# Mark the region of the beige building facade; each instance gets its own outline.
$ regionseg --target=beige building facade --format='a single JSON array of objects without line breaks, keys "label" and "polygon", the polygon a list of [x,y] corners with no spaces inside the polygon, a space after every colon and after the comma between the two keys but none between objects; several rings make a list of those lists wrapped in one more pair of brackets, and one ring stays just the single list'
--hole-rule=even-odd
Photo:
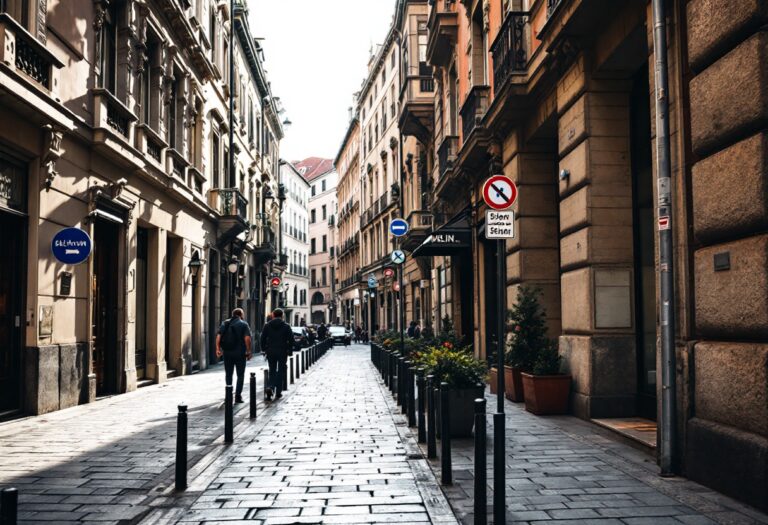
[{"label": "beige building facade", "polygon": [[[0,400],[0,413],[46,413],[202,369],[214,362],[212,336],[232,305],[263,304],[263,281],[274,258],[279,190],[274,172],[282,130],[242,4],[234,14],[212,2],[29,2],[10,0],[3,2],[0,62],[0,170],[3,182],[0,209],[3,237],[17,256],[3,256],[0,277]],[[52,237],[69,226],[88,233],[94,249],[88,260],[76,266],[55,260],[51,248]],[[236,46],[234,170],[228,166],[228,47]],[[229,27],[234,23],[235,42],[229,42]],[[227,272],[227,264],[235,262],[236,272]]]}]

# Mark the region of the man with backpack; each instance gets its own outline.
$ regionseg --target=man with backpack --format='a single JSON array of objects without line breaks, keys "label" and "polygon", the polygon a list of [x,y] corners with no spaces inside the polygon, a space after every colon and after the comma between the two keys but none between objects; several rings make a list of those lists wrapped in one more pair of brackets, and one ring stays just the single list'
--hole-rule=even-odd
[{"label": "man with backpack", "polygon": [[246,366],[246,360],[250,360],[252,356],[251,343],[251,333],[249,325],[244,320],[244,311],[237,307],[232,313],[232,317],[222,324],[216,337],[216,357],[224,357],[226,385],[232,385],[233,370],[237,370],[237,383],[235,393],[235,403],[243,403],[242,393]]},{"label": "man with backpack", "polygon": [[271,320],[265,325],[260,337],[261,350],[266,354],[269,368],[269,386],[266,392],[267,399],[271,400],[273,392],[276,400],[282,397],[283,379],[285,373],[288,356],[292,353],[295,342],[291,327],[283,319],[283,311],[278,308],[273,311]]}]

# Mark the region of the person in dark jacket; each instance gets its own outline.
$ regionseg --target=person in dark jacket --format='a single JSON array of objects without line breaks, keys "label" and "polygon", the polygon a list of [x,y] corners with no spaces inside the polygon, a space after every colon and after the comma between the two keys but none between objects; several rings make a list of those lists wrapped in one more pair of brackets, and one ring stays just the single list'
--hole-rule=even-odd
[{"label": "person in dark jacket", "polygon": [[285,373],[288,357],[292,352],[295,343],[293,333],[290,327],[283,319],[283,310],[275,309],[272,313],[272,320],[265,325],[260,338],[261,347],[267,358],[269,369],[269,386],[266,393],[267,399],[271,400],[273,392],[276,400],[282,397],[283,377]]},{"label": "person in dark jacket", "polygon": [[246,360],[250,360],[252,355],[251,346],[251,331],[249,326],[244,320],[244,311],[237,307],[232,313],[232,317],[224,322],[219,329],[216,339],[216,355],[220,358],[224,356],[226,385],[231,385],[235,368],[237,372],[237,383],[235,393],[235,403],[243,403],[242,394],[246,364]]},{"label": "person in dark jacket", "polygon": [[325,324],[326,323],[321,323],[321,324],[318,329],[318,337],[320,341],[321,341],[325,340],[328,334],[328,330]]}]

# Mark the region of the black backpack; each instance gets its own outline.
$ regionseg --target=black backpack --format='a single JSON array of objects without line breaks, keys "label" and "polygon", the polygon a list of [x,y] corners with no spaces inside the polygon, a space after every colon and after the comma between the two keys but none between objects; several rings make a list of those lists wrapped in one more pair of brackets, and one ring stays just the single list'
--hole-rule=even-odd
[{"label": "black backpack", "polygon": [[221,345],[222,349],[226,352],[235,352],[239,350],[239,342],[237,336],[237,330],[231,329],[231,325],[234,319],[230,319],[226,321],[224,331],[222,335],[221,341]]}]

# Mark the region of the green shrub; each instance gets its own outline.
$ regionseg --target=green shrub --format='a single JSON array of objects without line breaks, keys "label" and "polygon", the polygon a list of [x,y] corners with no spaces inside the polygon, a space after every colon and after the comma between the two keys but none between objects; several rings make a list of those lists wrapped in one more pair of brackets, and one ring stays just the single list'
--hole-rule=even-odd
[{"label": "green shrub", "polygon": [[507,345],[507,350],[505,354],[505,365],[516,367],[526,372],[531,372],[536,364],[538,354],[548,345],[546,321],[546,313],[539,301],[541,289],[527,286],[521,286],[518,290],[516,303],[508,313],[508,319],[512,326],[511,338]]},{"label": "green shrub", "polygon": [[425,368],[425,374],[434,376],[436,382],[447,382],[450,387],[455,389],[472,387],[481,384],[485,381],[487,370],[484,363],[475,359],[469,347],[457,348],[447,341],[441,346],[430,347],[411,356],[417,366]]},{"label": "green shrub", "polygon": [[562,358],[559,354],[556,342],[549,340],[545,345],[538,353],[532,369],[533,375],[545,376],[550,375],[557,375],[561,373],[561,368]]}]

